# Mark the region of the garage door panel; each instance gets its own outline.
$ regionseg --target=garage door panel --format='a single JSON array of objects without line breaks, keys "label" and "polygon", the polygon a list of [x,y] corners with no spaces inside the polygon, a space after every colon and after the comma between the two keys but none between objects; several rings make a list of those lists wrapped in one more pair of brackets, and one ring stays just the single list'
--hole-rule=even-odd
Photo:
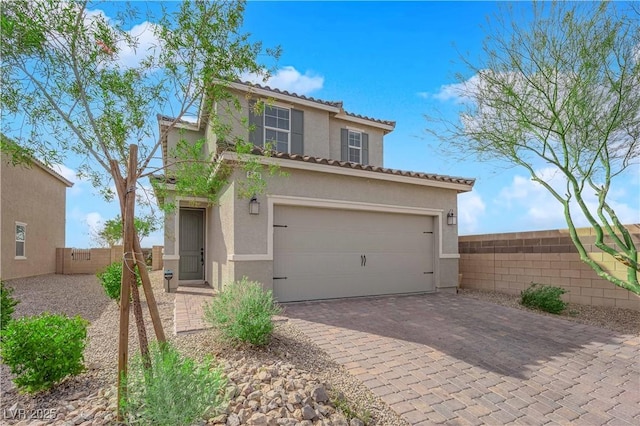
[{"label": "garage door panel", "polygon": [[338,250],[342,252],[359,252],[362,248],[362,244],[358,241],[354,241],[351,235],[341,231],[327,229],[309,230],[299,230],[286,228],[274,229],[274,244],[282,253],[301,252],[328,252]]},{"label": "garage door panel", "polygon": [[[274,276],[297,276],[306,275],[317,276],[329,273],[336,275],[353,274],[360,273],[360,254],[354,254],[346,255],[343,253],[334,253],[326,254],[320,259],[317,254],[311,253],[292,253],[281,257],[274,267]],[[331,264],[331,268],[326,267]]]},{"label": "garage door panel", "polygon": [[281,301],[290,301],[435,291],[433,217],[416,215],[289,206],[275,206],[274,215],[274,251],[274,278],[274,296]]},{"label": "garage door panel", "polygon": [[282,228],[275,228],[274,233],[274,244],[280,252],[286,253],[297,252],[320,252],[325,251],[354,252],[359,253],[363,251],[408,253],[416,251],[423,251],[428,250],[432,241],[431,235],[418,234],[409,232],[375,231],[370,230],[359,234],[357,239],[352,237],[354,233],[325,229],[309,230]]}]

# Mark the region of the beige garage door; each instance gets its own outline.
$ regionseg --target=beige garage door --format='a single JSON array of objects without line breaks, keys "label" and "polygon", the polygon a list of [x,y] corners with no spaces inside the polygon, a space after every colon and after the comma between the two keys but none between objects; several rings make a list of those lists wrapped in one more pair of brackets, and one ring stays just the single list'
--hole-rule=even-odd
[{"label": "beige garage door", "polygon": [[435,291],[433,217],[403,214],[290,206],[274,206],[274,295],[280,302],[376,295]]}]

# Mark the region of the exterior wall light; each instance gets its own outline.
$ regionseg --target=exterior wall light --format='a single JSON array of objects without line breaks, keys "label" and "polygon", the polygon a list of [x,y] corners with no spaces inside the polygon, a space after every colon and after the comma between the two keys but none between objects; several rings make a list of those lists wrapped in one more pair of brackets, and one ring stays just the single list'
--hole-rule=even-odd
[{"label": "exterior wall light", "polygon": [[249,206],[249,213],[252,215],[258,215],[259,213],[260,208],[260,204],[257,200],[256,196],[253,196],[250,201]]},{"label": "exterior wall light", "polygon": [[452,209],[451,208],[447,215],[447,224],[450,225],[456,225],[457,223],[457,218]]}]

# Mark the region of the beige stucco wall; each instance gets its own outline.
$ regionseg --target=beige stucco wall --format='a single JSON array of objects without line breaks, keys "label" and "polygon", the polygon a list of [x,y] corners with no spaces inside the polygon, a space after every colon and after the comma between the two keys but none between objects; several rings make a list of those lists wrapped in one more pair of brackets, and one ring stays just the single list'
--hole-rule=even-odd
[{"label": "beige stucco wall", "polygon": [[[349,128],[362,131],[369,134],[369,164],[376,166],[383,166],[383,131],[377,128],[337,118],[330,112],[297,103],[258,97],[253,99],[261,99],[271,104],[304,111],[304,154],[316,157],[341,160],[341,138],[340,129]],[[236,91],[240,101],[240,109],[225,103],[219,103],[216,108],[220,120],[231,129],[231,137],[226,138],[232,142],[234,136],[246,141],[249,137],[248,125],[243,120],[248,120],[249,114],[249,99],[242,93]],[[215,136],[210,125],[207,125],[206,129],[208,149],[211,153],[215,148]]]},{"label": "beige stucco wall", "polygon": [[[6,280],[14,278],[56,273],[56,248],[65,246],[65,220],[66,184],[36,164],[29,168],[22,166],[13,166],[3,158],[0,161],[0,217],[1,227],[0,248],[0,277]],[[15,259],[15,230],[16,222],[26,223],[25,259]]]},{"label": "beige stucco wall", "polygon": [[[205,280],[214,288],[220,290],[226,284],[244,276],[262,283],[268,289],[272,289],[273,260],[233,260],[234,255],[264,255],[268,253],[269,209],[269,197],[283,196],[319,199],[332,201],[374,204],[396,207],[413,207],[433,210],[435,240],[442,238],[442,258],[439,257],[440,247],[435,248],[436,257],[434,268],[436,272],[436,285],[439,290],[455,288],[458,284],[457,227],[446,225],[446,213],[450,208],[457,212],[457,194],[456,190],[326,173],[281,167],[280,172],[286,172],[287,176],[275,175],[271,176],[265,168],[263,175],[267,181],[267,193],[257,197],[261,204],[259,215],[249,215],[249,200],[238,198],[240,183],[246,176],[242,168],[236,169],[230,177],[230,184],[223,189],[218,204],[207,207]],[[177,252],[177,243],[172,239],[165,239],[165,254]],[[166,233],[175,228],[176,218],[168,214]],[[167,261],[165,256],[165,269],[170,268],[177,272],[178,261]],[[178,287],[178,279],[171,283],[172,290]]]},{"label": "beige stucco wall", "polygon": [[235,186],[232,182],[222,192],[217,205],[212,206],[208,209],[207,222],[207,237],[206,242],[207,248],[205,274],[205,279],[214,289],[221,290],[224,284],[234,280],[233,264],[228,261],[228,254],[233,252],[235,246],[234,241],[234,233],[233,220],[235,205],[237,201],[234,196],[235,194]]},{"label": "beige stucco wall", "polygon": [[[268,176],[267,194],[257,197],[261,204],[260,215],[255,216],[248,213],[248,200],[241,200],[236,197],[234,213],[235,222],[234,243],[234,251],[229,250],[228,254],[242,255],[267,253],[268,237],[268,196],[289,196],[329,200],[432,209],[443,211],[443,225],[439,228],[436,220],[434,228],[436,242],[442,236],[442,252],[453,258],[438,258],[439,248],[436,248],[436,261],[435,268],[437,276],[436,288],[456,288],[458,281],[458,259],[454,257],[458,253],[457,236],[457,226],[447,226],[444,214],[451,209],[457,210],[457,194],[454,190],[370,179],[293,169],[284,168],[280,170],[287,172],[288,176]],[[273,266],[273,261],[235,261],[233,266],[236,279],[246,275],[251,279],[261,281],[268,290],[273,288],[270,272]],[[242,171],[235,171],[233,178],[243,179]]]},{"label": "beige stucco wall", "polygon": [[[173,155],[178,142],[182,139],[184,139],[192,144],[205,137],[205,131],[196,131],[178,128],[173,128],[167,135],[167,155],[169,157],[165,160],[169,162],[167,174],[170,175],[173,168],[173,161],[176,159]],[[210,149],[210,144],[206,143],[203,149],[203,158],[209,158],[208,154]]]},{"label": "beige stucco wall", "polygon": [[[395,182],[294,169],[282,167],[281,171],[286,172],[288,176],[268,176],[268,172],[262,173],[267,179],[267,194],[258,197],[264,209],[267,204],[266,195],[280,195],[343,201],[369,203],[397,206],[438,209],[447,212],[450,208],[457,212],[457,194],[454,190]],[[248,200],[245,200],[246,208],[238,208],[235,213],[236,227],[240,229],[251,229],[251,232],[235,233],[235,254],[251,254],[264,252],[266,246],[267,218],[262,209],[259,217],[248,215]],[[443,253],[457,253],[457,230],[455,226],[448,226],[444,224],[443,229]],[[234,178],[243,179],[242,171],[235,171]],[[414,181],[420,182],[419,178]]]},{"label": "beige stucco wall", "polygon": [[325,158],[337,159],[341,161],[341,129],[346,128],[367,133],[369,136],[369,164],[373,166],[384,166],[383,161],[383,131],[373,127],[334,118],[330,123],[330,156]]}]

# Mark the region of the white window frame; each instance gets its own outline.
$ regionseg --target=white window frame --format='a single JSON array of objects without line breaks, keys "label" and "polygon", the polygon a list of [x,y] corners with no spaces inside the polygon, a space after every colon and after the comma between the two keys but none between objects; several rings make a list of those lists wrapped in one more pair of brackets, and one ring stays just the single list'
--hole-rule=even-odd
[{"label": "white window frame", "polygon": [[[281,133],[285,133],[287,136],[287,149],[286,153],[291,153],[291,122],[292,118],[291,113],[291,108],[286,107],[281,105],[273,104],[274,105],[265,104],[263,114],[263,140],[266,147],[269,142],[267,135],[267,130],[270,130]],[[267,108],[286,110],[289,116],[288,122],[289,124],[288,129],[283,129],[276,127],[268,126],[266,123],[266,114]],[[277,152],[277,141],[275,148]]]},{"label": "white window frame", "polygon": [[[19,222],[15,221],[15,242],[14,249],[15,259],[26,259],[26,240],[27,228],[27,224],[23,222]],[[22,240],[18,240],[18,227],[23,227],[23,236]],[[22,242],[22,255],[18,255],[17,244],[18,242]]]},{"label": "white window frame", "polygon": [[[362,163],[362,132],[350,129],[346,129],[348,130],[347,137],[347,157],[349,162],[355,162],[351,160],[351,149],[358,150],[358,161],[354,161],[357,163]],[[358,135],[360,144],[359,146],[351,145],[351,134]]]}]

